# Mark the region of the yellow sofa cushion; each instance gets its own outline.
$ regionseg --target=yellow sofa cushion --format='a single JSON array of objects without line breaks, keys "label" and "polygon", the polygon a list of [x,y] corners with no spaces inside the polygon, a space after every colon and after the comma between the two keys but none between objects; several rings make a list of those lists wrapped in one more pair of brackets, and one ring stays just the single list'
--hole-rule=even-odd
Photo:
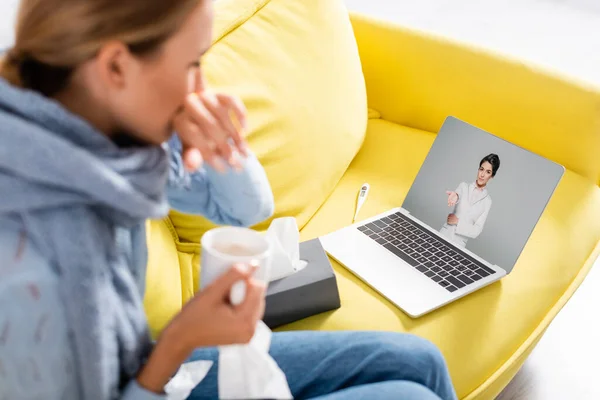
[{"label": "yellow sofa cushion", "polygon": [[[429,339],[439,346],[446,358],[460,398],[493,398],[489,393],[481,397],[476,396],[487,379],[497,374],[500,369],[513,367],[530,350],[557,311],[572,292],[571,285],[576,287],[597,253],[596,246],[600,238],[600,189],[591,182],[568,170],[531,237],[512,273],[502,280],[438,310],[417,319],[412,319],[386,300],[343,267],[332,260],[337,276],[342,307],[335,311],[314,316],[280,328],[279,330],[324,329],[330,330],[365,329],[410,332]],[[302,231],[302,240],[308,240],[352,223],[357,188],[364,182],[371,183],[371,193],[361,212],[362,219],[401,205],[435,137],[432,133],[405,127],[383,120],[369,120],[366,140],[362,149],[328,200]],[[506,381],[495,389],[501,390]]]},{"label": "yellow sofa cushion", "polygon": [[[264,166],[272,186],[276,203],[276,217],[293,215],[297,217],[299,226],[303,226],[321,205],[341,178],[360,147],[364,137],[367,117],[366,92],[359,57],[348,14],[341,0],[270,0],[220,0],[215,3],[217,20],[214,46],[202,61],[208,82],[215,88],[239,95],[244,101],[249,112],[249,144]],[[172,212],[171,219],[182,241],[197,243],[202,233],[212,226],[206,219]],[[268,226],[269,221],[265,221],[258,229]]]}]

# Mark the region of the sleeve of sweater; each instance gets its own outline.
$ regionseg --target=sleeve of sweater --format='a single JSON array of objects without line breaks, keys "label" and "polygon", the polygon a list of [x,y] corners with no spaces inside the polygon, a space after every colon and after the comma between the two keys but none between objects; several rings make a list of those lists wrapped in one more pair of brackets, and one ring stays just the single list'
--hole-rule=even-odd
[{"label": "sleeve of sweater", "polygon": [[188,173],[184,168],[181,153],[181,143],[175,134],[168,143],[171,166],[168,187],[168,196],[171,207],[176,210],[184,213],[201,215],[218,225],[251,226],[268,219],[274,213],[274,199],[266,173],[254,154],[250,153],[248,157],[242,160],[242,168],[240,172],[228,167],[225,173],[219,173],[206,164],[194,173]]},{"label": "sleeve of sweater", "polygon": [[[58,278],[53,270],[19,226],[0,217],[0,399],[78,399],[78,383],[74,355],[69,340],[66,318],[59,293]],[[120,400],[161,400],[167,397],[149,392],[141,388],[133,379],[121,395]]]}]

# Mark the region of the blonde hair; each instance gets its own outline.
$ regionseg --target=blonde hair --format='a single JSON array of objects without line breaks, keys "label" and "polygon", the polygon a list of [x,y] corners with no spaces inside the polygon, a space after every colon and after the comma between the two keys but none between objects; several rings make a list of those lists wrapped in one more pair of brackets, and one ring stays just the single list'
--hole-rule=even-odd
[{"label": "blonde hair", "polygon": [[52,95],[66,86],[73,71],[78,65],[94,57],[104,43],[110,40],[117,40],[125,43],[134,54],[143,55],[153,52],[183,24],[186,17],[204,0],[21,0],[17,18],[14,47],[0,60],[0,76],[14,85],[36,90],[48,96]]}]

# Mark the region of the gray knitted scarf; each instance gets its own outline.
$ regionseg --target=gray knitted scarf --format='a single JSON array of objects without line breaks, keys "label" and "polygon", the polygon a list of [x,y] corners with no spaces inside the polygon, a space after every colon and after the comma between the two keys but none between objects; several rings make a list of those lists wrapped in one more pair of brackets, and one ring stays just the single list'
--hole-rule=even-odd
[{"label": "gray knitted scarf", "polygon": [[145,219],[163,217],[168,211],[165,188],[168,172],[168,162],[165,147],[120,148],[80,118],[72,114],[55,102],[33,92],[15,88],[0,78],[0,214],[10,214],[21,218],[29,235],[39,247],[42,254],[50,263],[59,277],[61,296],[69,325],[79,379],[80,398],[105,400],[116,398],[125,383],[135,376],[152,346],[138,283],[146,263],[144,223]]}]

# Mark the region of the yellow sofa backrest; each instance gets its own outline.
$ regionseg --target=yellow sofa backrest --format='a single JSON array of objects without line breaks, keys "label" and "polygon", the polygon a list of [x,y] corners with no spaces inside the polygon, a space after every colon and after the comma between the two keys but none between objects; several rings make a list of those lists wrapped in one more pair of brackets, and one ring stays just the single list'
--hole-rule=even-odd
[{"label": "yellow sofa backrest", "polygon": [[[211,87],[241,96],[248,109],[250,130],[247,137],[251,148],[256,152],[266,170],[274,192],[277,216],[296,216],[300,228],[310,219],[333,190],[362,144],[366,128],[367,115],[366,92],[357,48],[347,10],[341,0],[219,0],[215,4],[216,11],[215,44],[203,60],[203,68]],[[170,218],[182,241],[197,243],[202,234],[212,226],[205,219],[173,212]],[[256,229],[267,228],[268,220]]]},{"label": "yellow sofa backrest", "polygon": [[382,118],[403,125],[437,133],[448,114],[455,116],[507,140],[555,161],[600,185],[600,90],[588,86],[575,84],[572,80],[557,76],[511,59],[456,42],[391,24],[372,22],[372,18],[353,13],[352,20],[365,77],[370,108],[376,110]]}]

